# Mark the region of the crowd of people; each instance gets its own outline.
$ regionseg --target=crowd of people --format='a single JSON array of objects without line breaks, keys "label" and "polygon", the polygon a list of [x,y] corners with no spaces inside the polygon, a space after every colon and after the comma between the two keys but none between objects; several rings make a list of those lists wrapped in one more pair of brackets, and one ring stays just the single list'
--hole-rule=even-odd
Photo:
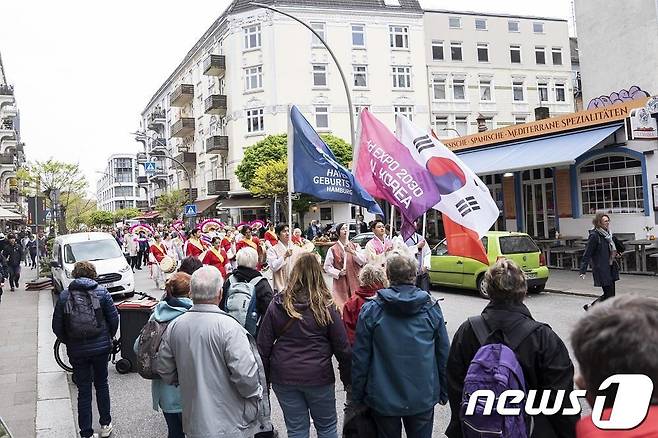
[{"label": "crowd of people", "polygon": [[[425,286],[429,258],[427,242],[418,233],[405,240],[392,236],[380,220],[370,224],[375,237],[362,249],[349,241],[347,225],[335,226],[338,239],[329,250],[323,264],[301,236],[294,242],[287,225],[268,226],[259,239],[251,228],[217,230],[216,237],[194,229],[183,240],[177,232],[122,237],[133,242],[147,239],[150,263],[159,263],[158,256],[176,257],[176,270],[161,281],[166,291],[150,318],[163,326],[156,354],[150,359],[158,378],[152,379],[153,409],[163,411],[169,437],[272,437],[275,433],[270,417],[270,390],[274,393],[281,408],[289,438],[310,437],[311,423],[321,438],[344,436],[402,437],[431,438],[436,404],[450,405],[451,417],[446,434],[449,438],[467,436],[591,437],[600,435],[589,418],[558,413],[500,421],[465,417],[464,412],[474,383],[496,378],[500,389],[501,375],[488,375],[503,362],[514,378],[502,382],[520,384],[523,390],[573,391],[575,382],[587,392],[590,404],[600,383],[610,375],[641,373],[658,382],[658,347],[645,341],[658,334],[658,300],[626,296],[597,304],[577,323],[571,338],[581,375],[575,376],[573,359],[562,339],[546,324],[536,320],[524,303],[528,287],[522,270],[512,260],[500,259],[487,270],[484,281],[490,301],[481,313],[465,320],[450,341],[440,304]],[[78,262],[72,274],[77,279],[59,296],[53,319],[53,331],[68,347],[79,392],[78,404],[80,436],[92,437],[91,384],[96,388],[102,438],[112,433],[107,372],[108,356],[117,325],[116,311],[106,291],[94,281],[93,264]],[[87,314],[88,326],[102,326],[90,339],[71,335],[84,318],[72,319],[71,303],[89,296],[96,311]],[[643,425],[623,436],[652,436],[658,428],[658,409],[652,406]],[[338,364],[339,390],[346,390],[345,425],[338,425],[334,357]],[[654,388],[652,403],[658,403],[658,388]],[[333,288],[328,287],[324,275],[330,276]],[[272,280],[263,275],[265,269],[271,270]]]},{"label": "crowd of people", "polygon": [[11,293],[20,287],[20,283],[21,271],[23,266],[30,269],[36,269],[39,258],[47,256],[46,239],[44,235],[41,231],[36,235],[25,229],[12,231],[7,234],[0,232],[0,300],[1,302],[5,280],[9,280],[10,289]]}]

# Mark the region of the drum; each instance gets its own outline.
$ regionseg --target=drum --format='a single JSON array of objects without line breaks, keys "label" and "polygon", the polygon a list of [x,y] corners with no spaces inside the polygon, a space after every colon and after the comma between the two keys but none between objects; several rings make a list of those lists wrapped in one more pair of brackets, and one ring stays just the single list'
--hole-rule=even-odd
[{"label": "drum", "polygon": [[176,262],[172,257],[165,255],[162,259],[159,264],[161,270],[165,273],[170,273],[174,272],[177,266]]}]

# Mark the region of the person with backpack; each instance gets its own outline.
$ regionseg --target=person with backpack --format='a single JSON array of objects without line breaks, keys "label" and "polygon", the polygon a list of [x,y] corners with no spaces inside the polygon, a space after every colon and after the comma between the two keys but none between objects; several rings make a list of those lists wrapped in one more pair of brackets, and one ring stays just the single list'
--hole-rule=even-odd
[{"label": "person with backpack", "polygon": [[233,316],[237,316],[238,310],[244,306],[235,306],[241,302],[236,294],[244,295],[242,301],[246,303],[247,309],[251,303],[256,316],[251,320],[252,325],[245,328],[255,337],[258,329],[258,324],[265,314],[273,296],[273,291],[268,280],[262,276],[260,272],[256,270],[258,263],[258,254],[256,250],[250,247],[246,247],[237,252],[236,258],[238,267],[227,279],[224,283],[222,300],[220,304],[221,309]]},{"label": "person with backpack", "polygon": [[432,436],[435,404],[447,404],[446,364],[449,346],[449,340],[440,306],[429,294],[415,286],[417,267],[415,259],[404,254],[392,253],[386,261],[386,272],[391,287],[377,291],[376,298],[364,303],[358,318],[352,364],[352,400],[355,405],[366,405],[370,408],[377,427],[378,436],[385,438],[401,437],[402,423],[409,438],[428,438]]},{"label": "person with backpack", "polygon": [[73,379],[78,389],[77,405],[78,409],[78,422],[81,437],[95,437],[92,425],[92,380],[95,388],[97,405],[100,416],[100,438],[109,437],[113,429],[110,410],[110,396],[108,382],[108,365],[110,353],[112,349],[112,339],[116,334],[119,323],[119,316],[109,292],[95,280],[97,275],[94,265],[86,260],[75,263],[72,273],[73,280],[69,287],[61,292],[55,305],[52,322],[52,329],[57,338],[67,346],[67,351],[73,371]]},{"label": "person with backpack", "polygon": [[271,383],[284,415],[288,436],[296,438],[308,438],[310,430],[310,413],[319,438],[338,438],[335,390],[335,380],[332,356],[337,358],[342,383],[349,386],[351,350],[338,310],[332,301],[331,294],[324,280],[322,267],[313,253],[305,253],[299,257],[293,268],[285,290],[274,297],[263,319],[258,335],[257,343],[269,383]]},{"label": "person with backpack", "polygon": [[162,410],[168,429],[168,438],[186,438],[183,429],[181,396],[179,387],[167,384],[153,371],[153,365],[161,342],[161,338],[170,322],[187,312],[192,306],[192,301],[189,297],[191,276],[183,272],[176,272],[167,280],[165,287],[166,295],[156,306],[150,318],[135,343],[135,350],[137,354],[137,368],[140,375],[151,380],[153,407],[155,411]]},{"label": "person with backpack", "polygon": [[[527,290],[526,278],[523,272],[513,261],[501,258],[485,272],[484,282],[490,301],[480,315],[468,318],[459,328],[454,336],[448,359],[448,392],[451,411],[451,419],[445,434],[450,438],[491,436],[543,438],[556,437],[566,438],[574,436],[578,415],[562,415],[560,411],[552,416],[537,415],[530,417],[524,413],[524,406],[521,402],[521,414],[513,417],[502,417],[494,411],[489,415],[482,415],[477,407],[473,415],[465,415],[471,392],[480,389],[494,389],[497,397],[503,390],[520,390],[527,394],[528,390],[565,390],[568,395],[573,388],[574,367],[564,342],[548,325],[534,320],[529,310],[523,303]],[[492,431],[492,435],[481,435],[482,430]],[[569,400],[565,396],[564,407],[568,406]],[[548,405],[553,406],[553,397]]]},{"label": "person with backpack", "polygon": [[609,229],[610,219],[608,215],[601,212],[597,212],[592,222],[595,227],[590,230],[588,240],[585,251],[583,255],[580,271],[580,277],[584,280],[588,266],[592,266],[592,274],[594,282],[594,286],[601,287],[603,291],[603,295],[591,303],[583,306],[586,311],[595,304],[615,296],[615,282],[619,280],[619,269],[618,260],[621,256],[624,250],[624,246],[617,238],[613,236]]}]

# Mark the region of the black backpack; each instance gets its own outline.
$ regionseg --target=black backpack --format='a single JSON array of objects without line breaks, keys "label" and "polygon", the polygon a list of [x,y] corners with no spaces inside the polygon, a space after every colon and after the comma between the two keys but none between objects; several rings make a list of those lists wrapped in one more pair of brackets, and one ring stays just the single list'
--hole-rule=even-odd
[{"label": "black backpack", "polygon": [[106,326],[99,300],[94,290],[78,291],[80,290],[69,290],[68,298],[64,308],[66,332],[71,339],[89,339],[94,338],[106,331]]}]

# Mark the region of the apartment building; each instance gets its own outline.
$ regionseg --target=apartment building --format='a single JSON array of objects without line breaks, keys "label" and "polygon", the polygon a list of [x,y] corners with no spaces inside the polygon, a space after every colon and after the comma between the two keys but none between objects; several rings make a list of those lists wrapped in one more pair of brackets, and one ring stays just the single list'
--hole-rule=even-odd
[{"label": "apartment building", "polygon": [[138,164],[135,154],[114,154],[109,157],[107,166],[103,171],[99,171],[99,178],[96,184],[96,189],[97,209],[112,212],[125,208],[143,208],[147,206],[146,198],[144,192],[138,185]]},{"label": "apartment building", "polygon": [[[158,187],[151,190],[153,199],[168,187],[187,188],[185,167],[197,191],[197,204],[200,215],[217,207],[222,219],[238,222],[269,216],[269,200],[251,198],[236,178],[235,169],[242,160],[244,149],[271,134],[285,133],[287,129],[287,112],[289,105],[296,104],[319,132],[332,133],[350,142],[349,108],[340,75],[328,52],[314,35],[294,20],[268,10],[255,8],[246,0],[235,0],[211,26],[147,104],[142,114],[144,126],[148,128],[144,141],[147,153],[173,156],[181,165],[162,157],[166,174]],[[393,128],[395,113],[404,113],[425,126],[430,123],[426,88],[426,67],[422,9],[416,0],[363,0],[356,2],[345,0],[318,0],[311,3],[299,0],[265,1],[309,23],[331,46],[344,69],[357,113],[366,107]],[[345,206],[322,206],[324,222],[338,222],[351,216]]]},{"label": "apartment building", "polygon": [[14,92],[14,88],[10,85],[6,76],[1,56],[0,57],[0,206],[21,214],[23,210],[23,201],[20,196],[16,176],[16,169],[25,162],[24,147],[20,137],[20,119]]},{"label": "apartment building", "polygon": [[487,130],[534,121],[534,109],[539,106],[548,107],[551,115],[560,115],[574,111],[572,72],[570,62],[570,45],[567,20],[549,18],[436,10],[425,10],[424,20],[427,66],[428,97],[431,108],[431,123],[440,138],[461,137],[478,131],[477,119],[483,117]]}]

